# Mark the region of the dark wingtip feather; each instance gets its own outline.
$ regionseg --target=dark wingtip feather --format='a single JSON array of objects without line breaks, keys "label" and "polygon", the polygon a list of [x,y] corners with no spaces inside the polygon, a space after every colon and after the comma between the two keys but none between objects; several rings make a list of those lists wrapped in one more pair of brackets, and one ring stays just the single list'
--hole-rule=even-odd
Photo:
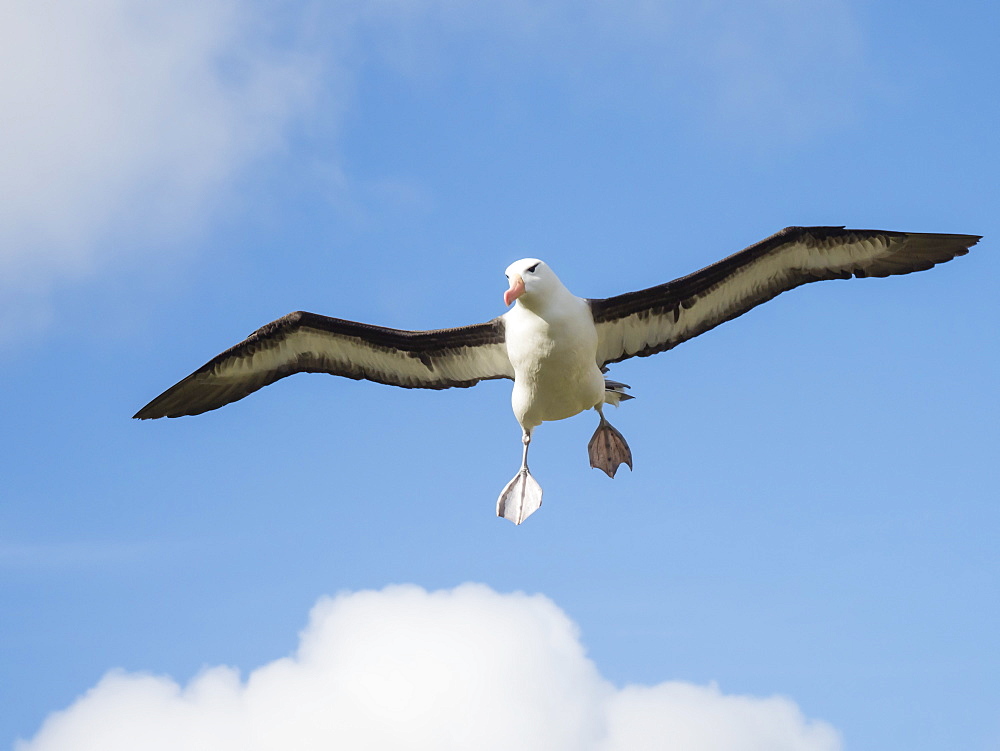
[{"label": "dark wingtip feather", "polygon": [[218,403],[218,399],[210,400],[216,403],[210,407],[202,397],[201,389],[192,388],[194,377],[199,374],[196,372],[175,385],[155,398],[133,415],[133,419],[146,420],[166,417],[171,418],[200,414],[223,405]]},{"label": "dark wingtip feather", "polygon": [[927,270],[937,265],[967,254],[970,248],[980,241],[981,236],[971,235],[916,233],[902,233],[903,241],[899,243],[895,251],[870,265],[865,271],[864,276],[881,277]]}]

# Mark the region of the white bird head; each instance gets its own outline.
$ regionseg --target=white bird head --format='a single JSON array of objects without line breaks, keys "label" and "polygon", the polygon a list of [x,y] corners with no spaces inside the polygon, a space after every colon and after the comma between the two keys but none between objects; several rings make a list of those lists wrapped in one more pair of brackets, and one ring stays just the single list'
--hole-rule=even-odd
[{"label": "white bird head", "polygon": [[508,266],[505,273],[510,285],[509,289],[504,293],[504,301],[507,306],[519,299],[530,307],[531,302],[547,297],[563,287],[560,281],[548,265],[538,259],[532,258],[525,258],[517,261]]}]

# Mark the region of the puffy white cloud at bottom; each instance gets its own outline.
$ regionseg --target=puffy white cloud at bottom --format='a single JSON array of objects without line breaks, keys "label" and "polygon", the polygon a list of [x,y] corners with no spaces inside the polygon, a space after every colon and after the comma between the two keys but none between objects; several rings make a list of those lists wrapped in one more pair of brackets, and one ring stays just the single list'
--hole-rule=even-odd
[{"label": "puffy white cloud at bottom", "polygon": [[707,750],[830,751],[841,747],[837,732],[824,722],[806,719],[793,701],[779,697],[760,698],[722,694],[716,687],[677,682],[617,688],[603,678],[585,654],[575,624],[546,596],[498,593],[483,585],[466,584],[451,590],[428,592],[416,586],[397,586],[321,599],[314,609],[295,656],[279,659],[251,672],[245,681],[232,667],[213,667],[181,686],[170,678],[113,671],[66,710],[52,714],[32,740],[18,743],[16,751],[159,751],[228,751],[350,749],[506,749],[640,751],[647,749]]}]

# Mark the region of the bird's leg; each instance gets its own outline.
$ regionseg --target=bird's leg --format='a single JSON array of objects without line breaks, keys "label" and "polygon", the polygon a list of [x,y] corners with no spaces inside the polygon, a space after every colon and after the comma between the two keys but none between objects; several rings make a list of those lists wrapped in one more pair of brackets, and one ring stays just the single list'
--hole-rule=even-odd
[{"label": "bird's leg", "polygon": [[600,423],[588,445],[588,449],[591,467],[600,469],[613,479],[620,464],[626,464],[632,470],[632,457],[631,452],[622,434],[607,421],[603,414],[601,404],[594,408],[600,413]]},{"label": "bird's leg", "polygon": [[513,522],[518,525],[540,507],[542,500],[542,489],[529,472],[527,462],[527,456],[531,438],[531,428],[523,428],[522,441],[523,445],[522,464],[520,470],[515,476],[505,487],[498,498],[497,507],[497,515]]}]

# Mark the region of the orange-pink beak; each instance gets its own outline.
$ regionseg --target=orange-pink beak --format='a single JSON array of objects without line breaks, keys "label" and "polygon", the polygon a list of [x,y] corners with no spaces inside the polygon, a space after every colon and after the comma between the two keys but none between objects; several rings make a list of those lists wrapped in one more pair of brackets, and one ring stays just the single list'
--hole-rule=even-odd
[{"label": "orange-pink beak", "polygon": [[511,281],[511,286],[504,294],[504,299],[505,305],[509,305],[526,292],[525,291],[525,285],[521,276],[515,274],[510,281]]}]

